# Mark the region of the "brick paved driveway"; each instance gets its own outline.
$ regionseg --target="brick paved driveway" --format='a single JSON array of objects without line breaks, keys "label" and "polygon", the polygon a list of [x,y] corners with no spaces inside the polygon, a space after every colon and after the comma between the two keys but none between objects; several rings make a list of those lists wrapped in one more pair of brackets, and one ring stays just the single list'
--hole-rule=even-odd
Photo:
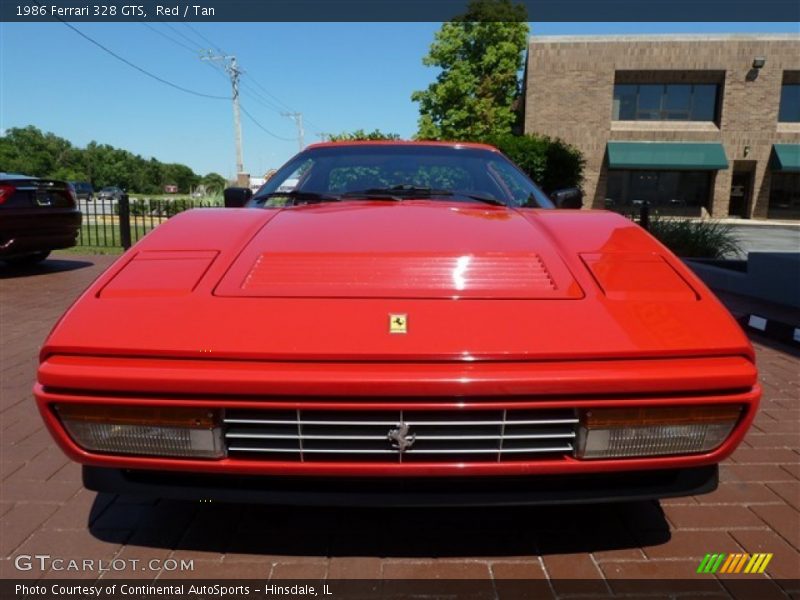
[{"label": "brick paved driveway", "polygon": [[[80,470],[55,448],[36,413],[30,390],[35,377],[38,348],[53,324],[78,293],[112,262],[112,257],[81,257],[63,253],[43,266],[15,276],[0,271],[1,376],[0,521],[1,577],[65,577],[69,572],[15,571],[11,557],[34,554],[109,561],[114,558],[194,559],[194,577],[353,578],[577,578],[591,581],[554,583],[558,591],[602,591],[624,584],[623,578],[690,578],[705,552],[773,552],[767,574],[775,578],[800,578],[800,358],[788,350],[756,343],[765,394],[762,409],[742,447],[721,468],[721,485],[716,492],[701,497],[611,506],[440,510],[384,510],[302,509],[153,502],[91,493],[81,489]],[[127,571],[99,576],[172,577],[166,570]],[[705,577],[710,591],[719,590],[717,581]]]}]

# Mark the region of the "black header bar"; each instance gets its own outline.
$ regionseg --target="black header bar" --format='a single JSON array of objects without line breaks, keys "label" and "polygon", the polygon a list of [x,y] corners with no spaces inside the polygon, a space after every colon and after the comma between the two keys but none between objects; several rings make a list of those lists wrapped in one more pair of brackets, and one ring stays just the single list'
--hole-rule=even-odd
[{"label": "black header bar", "polygon": [[[467,0],[172,0],[101,0],[96,3],[72,0],[29,1],[21,0],[1,0],[0,5],[0,22],[42,22],[62,20],[77,22],[157,22],[161,21],[216,22],[438,22],[446,21],[465,11]],[[796,0],[637,0],[516,0],[526,7],[529,21],[550,22],[800,22],[800,3]]]}]

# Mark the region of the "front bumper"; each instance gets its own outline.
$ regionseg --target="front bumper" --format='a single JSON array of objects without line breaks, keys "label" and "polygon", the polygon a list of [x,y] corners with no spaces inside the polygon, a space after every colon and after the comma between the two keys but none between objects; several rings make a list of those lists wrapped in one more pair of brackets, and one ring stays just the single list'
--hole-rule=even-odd
[{"label": "front bumper", "polygon": [[459,477],[440,479],[420,478],[388,479],[274,477],[167,473],[156,471],[134,470],[83,466],[83,483],[88,489],[100,492],[193,501],[287,505],[414,507],[437,506],[505,506],[575,504],[635,501],[704,494],[716,490],[718,483],[718,469],[715,464],[705,467],[593,474],[487,478]]},{"label": "front bumper", "polygon": [[[274,362],[94,357],[55,355],[43,360],[35,393],[42,417],[58,443],[72,460],[94,467],[234,476],[385,479],[486,477],[569,476],[683,469],[714,465],[730,455],[743,438],[755,414],[761,392],[752,362],[743,357],[518,363],[420,364],[278,363]],[[503,461],[471,461],[451,457],[435,462],[393,462],[357,460],[350,456],[334,461],[297,461],[230,455],[220,459],[181,458],[109,454],[88,451],[78,446],[65,430],[52,406],[74,403],[172,407],[206,407],[223,410],[294,411],[449,411],[458,414],[475,411],[512,410],[574,410],[598,408],[717,405],[742,405],[742,416],[723,444],[704,453],[627,458],[581,460],[571,455]]]}]

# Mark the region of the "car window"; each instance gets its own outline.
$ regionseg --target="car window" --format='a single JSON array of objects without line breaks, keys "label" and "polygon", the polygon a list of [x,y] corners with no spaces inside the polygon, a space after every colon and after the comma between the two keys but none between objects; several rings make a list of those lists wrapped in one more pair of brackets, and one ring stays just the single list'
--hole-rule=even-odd
[{"label": "car window", "polygon": [[[525,175],[518,170],[509,160],[489,160],[488,168],[489,172],[493,176],[508,195],[512,197],[515,205],[520,206],[528,203],[532,194],[535,198],[538,204],[543,201],[549,202],[549,199],[536,187],[531,188]],[[541,193],[542,199],[536,196]]]},{"label": "car window", "polygon": [[469,147],[425,145],[367,145],[334,145],[313,147],[299,154],[280,169],[260,188],[251,203],[260,206],[279,206],[287,204],[292,196],[280,197],[281,193],[304,193],[322,195],[328,197],[368,190],[390,190],[397,187],[433,189],[451,192],[446,198],[473,202],[470,196],[490,197],[512,206],[530,205],[551,208],[552,204],[533,182],[504,156],[488,149]]},{"label": "car window", "polygon": [[409,168],[396,168],[390,165],[380,166],[345,166],[332,168],[328,175],[328,181],[325,191],[329,193],[341,193],[378,188],[390,188],[396,186],[404,186],[425,187],[439,189],[448,189],[471,190],[473,186],[473,179],[468,171],[462,167],[442,165],[415,165]]}]

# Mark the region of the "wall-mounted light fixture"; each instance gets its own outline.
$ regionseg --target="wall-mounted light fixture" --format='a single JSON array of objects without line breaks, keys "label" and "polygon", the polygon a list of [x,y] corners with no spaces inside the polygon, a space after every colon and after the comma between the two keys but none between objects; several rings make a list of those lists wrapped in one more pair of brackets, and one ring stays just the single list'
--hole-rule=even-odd
[{"label": "wall-mounted light fixture", "polygon": [[750,154],[750,147],[749,145],[745,145],[743,151],[743,156],[746,157]]},{"label": "wall-mounted light fixture", "polygon": [[760,57],[755,57],[751,66],[755,69],[760,69],[764,67],[766,61],[765,57],[758,56]]}]

